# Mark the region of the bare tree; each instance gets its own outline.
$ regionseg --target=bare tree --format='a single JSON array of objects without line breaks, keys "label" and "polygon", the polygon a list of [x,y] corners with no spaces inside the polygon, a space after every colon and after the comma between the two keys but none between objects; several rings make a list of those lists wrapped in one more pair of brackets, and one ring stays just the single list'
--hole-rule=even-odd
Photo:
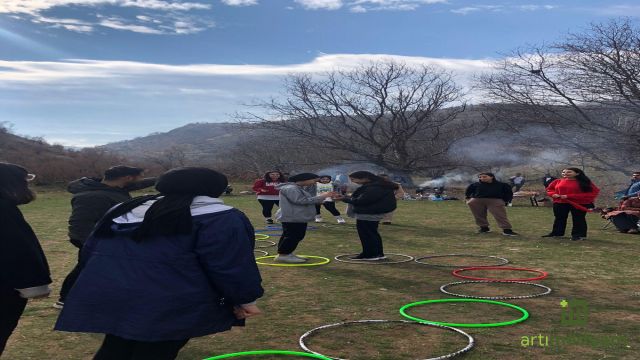
[{"label": "bare tree", "polygon": [[312,147],[333,152],[337,157],[332,160],[369,162],[399,173],[408,173],[450,165],[447,158],[447,150],[457,139],[475,134],[474,127],[456,120],[465,107],[461,90],[454,82],[451,74],[429,66],[411,67],[405,64],[390,61],[370,64],[351,71],[332,71],[317,77],[305,74],[288,76],[285,80],[285,99],[272,99],[257,105],[264,113],[253,113],[243,114],[242,119],[258,123],[265,128],[305,140]]},{"label": "bare tree", "polygon": [[489,100],[501,104],[493,107],[485,115],[489,118],[507,123],[517,132],[533,124],[546,127],[548,131],[543,141],[537,141],[544,146],[554,145],[568,149],[578,158],[588,158],[593,166],[600,169],[625,171],[626,167],[637,164],[636,157],[640,149],[640,30],[627,19],[617,19],[604,24],[593,24],[585,33],[568,35],[564,41],[548,46],[542,46],[516,51],[499,64],[496,72],[479,77],[480,87],[486,91]]}]

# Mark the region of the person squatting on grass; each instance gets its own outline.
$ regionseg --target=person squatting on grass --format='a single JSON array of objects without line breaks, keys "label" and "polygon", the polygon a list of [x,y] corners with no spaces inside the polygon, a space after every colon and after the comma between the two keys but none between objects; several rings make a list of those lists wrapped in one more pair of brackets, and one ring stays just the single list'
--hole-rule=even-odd
[{"label": "person squatting on grass", "polygon": [[[146,188],[154,185],[157,178],[142,178],[145,169],[127,166],[119,165],[105,170],[103,179],[97,179],[84,177],[69,183],[67,191],[73,194],[71,201],[72,212],[69,219],[68,233],[70,241],[78,250],[78,259],[84,243],[99,220],[114,206],[131,198],[129,192]],[[63,307],[65,299],[76,280],[79,273],[79,267],[77,263],[63,281],[58,300],[53,306],[59,309]]]},{"label": "person squatting on grass", "polygon": [[264,178],[255,180],[252,190],[256,193],[258,201],[262,207],[262,213],[267,224],[273,224],[272,213],[274,205],[280,206],[279,201],[279,191],[276,186],[286,183],[285,176],[279,171],[270,171],[264,174]]},{"label": "person squatting on grass", "polygon": [[30,174],[23,168],[17,165],[8,163],[0,163],[0,357],[3,352],[8,339],[16,327],[29,299],[44,297],[48,296],[50,292],[49,285],[52,281],[47,260],[38,240],[30,225],[26,222],[18,206],[32,202],[35,198],[35,193],[29,189],[28,182],[34,179],[35,175]]},{"label": "person squatting on grass", "polygon": [[[343,224],[346,222],[342,217],[340,212],[336,208],[335,203],[331,197],[326,197],[322,204],[315,204],[316,211],[315,222],[319,223],[324,221],[321,214],[321,206],[324,206],[335,218],[338,224]],[[332,180],[331,176],[327,175],[320,175],[320,180],[316,184],[317,195],[321,195],[322,194],[336,191],[335,187],[331,180]]]},{"label": "person squatting on grass", "polygon": [[506,205],[512,201],[513,195],[512,189],[510,185],[497,180],[494,174],[489,172],[483,172],[478,175],[478,182],[473,183],[468,186],[465,192],[465,198],[477,225],[479,226],[478,233],[486,233],[490,232],[489,223],[487,217],[487,212],[491,213],[498,225],[503,230],[502,234],[506,236],[515,236],[519,235],[512,230],[512,226],[507,217]]},{"label": "person squatting on grass", "polygon": [[603,218],[608,219],[612,222],[619,232],[623,233],[636,234],[640,233],[638,229],[638,222],[640,219],[640,194],[635,195],[637,196],[625,200],[620,204],[619,208],[614,210],[603,212]]},{"label": "person squatting on grass", "polygon": [[396,210],[396,198],[394,192],[398,189],[398,185],[394,183],[383,179],[368,171],[357,171],[349,175],[351,182],[361,185],[351,196],[336,196],[335,199],[340,199],[348,204],[347,213],[348,216],[356,219],[356,226],[362,247],[362,251],[359,255],[352,257],[352,260],[380,260],[386,258],[384,254],[382,239],[378,231],[379,223],[383,218],[385,214]]},{"label": "person squatting on grass", "polygon": [[279,240],[278,247],[278,254],[274,261],[286,263],[305,263],[307,259],[297,256],[293,253],[297,247],[298,243],[303,240],[306,234],[307,226],[307,222],[314,221],[316,212],[315,205],[322,203],[325,199],[335,195],[334,191],[316,195],[315,183],[320,179],[318,175],[311,173],[302,173],[289,177],[289,183],[282,184],[277,187],[280,192],[280,208],[276,214],[277,220],[282,223],[282,234]]},{"label": "person squatting on grass", "polygon": [[245,215],[240,211],[224,204],[219,198],[227,185],[227,179],[223,174],[207,168],[179,168],[168,171],[159,178],[156,187],[160,194],[135,198],[119,205],[105,215],[83,247],[80,260],[80,276],[69,294],[55,326],[56,331],[103,333],[105,338],[94,360],[174,360],[182,347],[192,338],[229,330],[233,326],[243,326],[245,318],[261,314],[254,301],[262,296],[261,277],[254,258],[254,229]]},{"label": "person squatting on grass", "polygon": [[571,234],[571,240],[577,240],[586,239],[587,233],[586,210],[594,207],[594,202],[600,190],[584,173],[581,169],[572,167],[562,170],[562,178],[552,181],[546,189],[547,193],[553,200],[553,205],[554,221],[551,233],[541,237],[562,237],[565,233],[568,215],[571,212],[573,224]]}]

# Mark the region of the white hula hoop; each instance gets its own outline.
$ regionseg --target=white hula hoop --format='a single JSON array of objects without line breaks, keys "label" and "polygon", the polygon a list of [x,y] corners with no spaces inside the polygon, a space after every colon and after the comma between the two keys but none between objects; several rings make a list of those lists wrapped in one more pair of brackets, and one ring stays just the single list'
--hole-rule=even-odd
[{"label": "white hula hoop", "polygon": [[414,257],[408,255],[395,253],[386,253],[386,255],[394,255],[398,256],[405,257],[405,259],[396,261],[379,261],[381,260],[376,261],[356,260],[347,260],[341,259],[341,257],[354,256],[359,255],[356,253],[352,254],[341,254],[334,257],[335,260],[341,262],[345,263],[362,264],[372,264],[376,265],[393,264],[403,263],[413,261]]}]

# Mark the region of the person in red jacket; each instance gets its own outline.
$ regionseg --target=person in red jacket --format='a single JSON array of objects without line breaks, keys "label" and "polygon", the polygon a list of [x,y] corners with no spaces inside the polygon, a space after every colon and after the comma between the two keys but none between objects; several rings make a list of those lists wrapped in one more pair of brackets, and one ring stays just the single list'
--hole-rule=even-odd
[{"label": "person in red jacket", "polygon": [[593,208],[595,200],[600,190],[584,173],[581,169],[575,168],[567,168],[562,171],[562,179],[557,179],[550,183],[546,189],[547,193],[553,200],[554,222],[552,232],[542,237],[559,237],[564,236],[569,213],[571,213],[573,225],[571,233],[571,240],[578,240],[585,239],[587,234],[586,212],[585,209]]},{"label": "person in red jacket", "polygon": [[256,180],[252,188],[254,192],[256,192],[258,201],[262,207],[262,213],[267,224],[273,224],[272,213],[274,205],[279,206],[279,191],[275,186],[287,182],[283,174],[279,171],[270,171],[265,174],[263,178]]}]

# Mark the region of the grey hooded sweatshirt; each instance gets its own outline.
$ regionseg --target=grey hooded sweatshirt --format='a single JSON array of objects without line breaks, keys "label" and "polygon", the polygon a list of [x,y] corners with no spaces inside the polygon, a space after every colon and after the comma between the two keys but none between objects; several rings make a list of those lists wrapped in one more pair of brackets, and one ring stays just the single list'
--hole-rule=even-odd
[{"label": "grey hooded sweatshirt", "polygon": [[275,186],[279,191],[279,209],[276,214],[276,219],[280,222],[305,223],[314,220],[316,215],[315,204],[321,204],[325,198],[316,196],[316,185],[304,188],[293,183],[285,183]]}]

